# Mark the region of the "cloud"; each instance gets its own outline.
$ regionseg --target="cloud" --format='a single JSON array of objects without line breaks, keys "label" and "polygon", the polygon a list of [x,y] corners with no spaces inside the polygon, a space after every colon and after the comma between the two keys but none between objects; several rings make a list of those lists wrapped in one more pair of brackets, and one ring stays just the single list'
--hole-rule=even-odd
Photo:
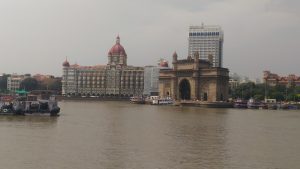
[{"label": "cloud", "polygon": [[268,12],[272,12],[276,13],[280,12],[293,14],[295,15],[299,15],[300,11],[299,12],[300,1],[296,0],[271,0],[267,3],[266,4],[266,9]]},{"label": "cloud", "polygon": [[72,63],[76,62],[83,65],[107,64],[107,52],[114,45],[117,34],[121,35],[121,42],[127,51],[129,64],[142,66],[156,63],[159,58],[165,58],[170,61],[175,49],[181,58],[187,57],[188,35],[188,27],[191,25],[210,24],[222,26],[225,34],[224,49],[224,65],[234,72],[253,77],[259,77],[265,68],[280,73],[300,73],[296,64],[299,60],[297,46],[300,33],[299,11],[300,6],[298,1],[286,0],[194,0],[166,0],[162,1],[158,0],[149,1],[145,0],[85,0],[46,0],[42,1],[32,0],[21,1],[15,0],[1,0],[0,5],[0,20],[2,21],[0,29],[0,59],[6,62],[0,62],[1,71],[8,73],[16,72],[21,73],[44,73],[61,75],[61,65],[66,55]]}]

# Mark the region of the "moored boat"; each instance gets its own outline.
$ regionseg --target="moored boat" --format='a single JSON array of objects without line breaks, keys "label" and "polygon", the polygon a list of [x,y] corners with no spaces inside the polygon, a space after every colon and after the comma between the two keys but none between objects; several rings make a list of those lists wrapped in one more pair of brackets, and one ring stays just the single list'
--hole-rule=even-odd
[{"label": "moored boat", "polygon": [[280,109],[291,110],[297,110],[298,108],[298,106],[294,104],[284,103],[280,105]]},{"label": "moored boat", "polygon": [[152,104],[155,105],[162,105],[173,104],[174,102],[172,98],[168,97],[164,98],[157,98],[152,100]]},{"label": "moored boat", "polygon": [[255,99],[252,98],[248,100],[247,104],[247,108],[252,109],[258,109],[260,107],[260,103],[255,100]]},{"label": "moored boat", "polygon": [[241,99],[237,99],[234,103],[234,108],[247,108],[247,101]]},{"label": "moored boat", "polygon": [[60,109],[56,100],[55,96],[51,96],[47,99],[40,99],[39,100],[37,96],[28,95],[30,96],[23,97],[19,97],[9,102],[1,102],[0,113],[1,114],[21,115],[32,114],[48,114],[51,116],[56,116],[60,113]]},{"label": "moored boat", "polygon": [[145,104],[145,98],[141,96],[134,96],[130,98],[130,102],[136,104]]},{"label": "moored boat", "polygon": [[268,109],[268,105],[264,102],[262,102],[258,103],[259,110],[260,109]]},{"label": "moored boat", "polygon": [[275,110],[278,109],[279,105],[275,103],[267,103],[267,108],[271,110]]}]

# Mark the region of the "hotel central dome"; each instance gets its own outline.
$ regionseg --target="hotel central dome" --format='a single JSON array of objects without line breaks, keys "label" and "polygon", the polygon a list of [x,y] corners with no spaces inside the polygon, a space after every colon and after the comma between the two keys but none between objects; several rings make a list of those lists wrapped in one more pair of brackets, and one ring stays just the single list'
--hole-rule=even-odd
[{"label": "hotel central dome", "polygon": [[127,55],[124,48],[120,43],[120,38],[118,35],[116,39],[116,44],[112,47],[108,53],[108,65],[113,66],[113,67],[116,66],[119,68],[125,66],[127,66]]},{"label": "hotel central dome", "polygon": [[127,55],[124,48],[120,43],[120,38],[118,35],[116,39],[116,44],[112,47],[108,53],[108,55],[111,55],[109,56],[114,55],[127,56]]}]

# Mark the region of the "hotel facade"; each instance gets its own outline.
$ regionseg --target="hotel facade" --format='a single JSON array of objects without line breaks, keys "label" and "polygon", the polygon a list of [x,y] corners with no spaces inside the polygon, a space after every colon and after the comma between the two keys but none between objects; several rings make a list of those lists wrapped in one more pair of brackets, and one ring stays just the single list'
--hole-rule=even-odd
[{"label": "hotel facade", "polygon": [[109,50],[108,55],[108,61],[107,65],[83,66],[76,64],[70,65],[67,59],[63,64],[62,91],[62,95],[75,96],[86,96],[109,97],[117,97],[115,98],[125,97],[125,98],[137,95],[142,95],[144,87],[144,67],[127,66],[127,56],[126,52],[124,48],[120,43],[120,39],[119,35],[116,39],[116,44]]}]

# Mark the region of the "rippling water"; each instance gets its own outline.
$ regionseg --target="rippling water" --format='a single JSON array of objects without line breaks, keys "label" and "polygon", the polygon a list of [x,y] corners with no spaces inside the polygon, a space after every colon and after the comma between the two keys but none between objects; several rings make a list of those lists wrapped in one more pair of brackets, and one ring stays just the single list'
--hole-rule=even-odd
[{"label": "rippling water", "polygon": [[0,168],[7,169],[97,169],[192,169],[204,168],[217,169],[223,168],[235,169],[291,169],[300,167],[300,111],[250,110],[226,109],[208,109],[188,107],[138,105],[130,104],[126,102],[60,102],[62,113],[60,117],[34,116],[17,117],[13,116],[0,116]]}]

